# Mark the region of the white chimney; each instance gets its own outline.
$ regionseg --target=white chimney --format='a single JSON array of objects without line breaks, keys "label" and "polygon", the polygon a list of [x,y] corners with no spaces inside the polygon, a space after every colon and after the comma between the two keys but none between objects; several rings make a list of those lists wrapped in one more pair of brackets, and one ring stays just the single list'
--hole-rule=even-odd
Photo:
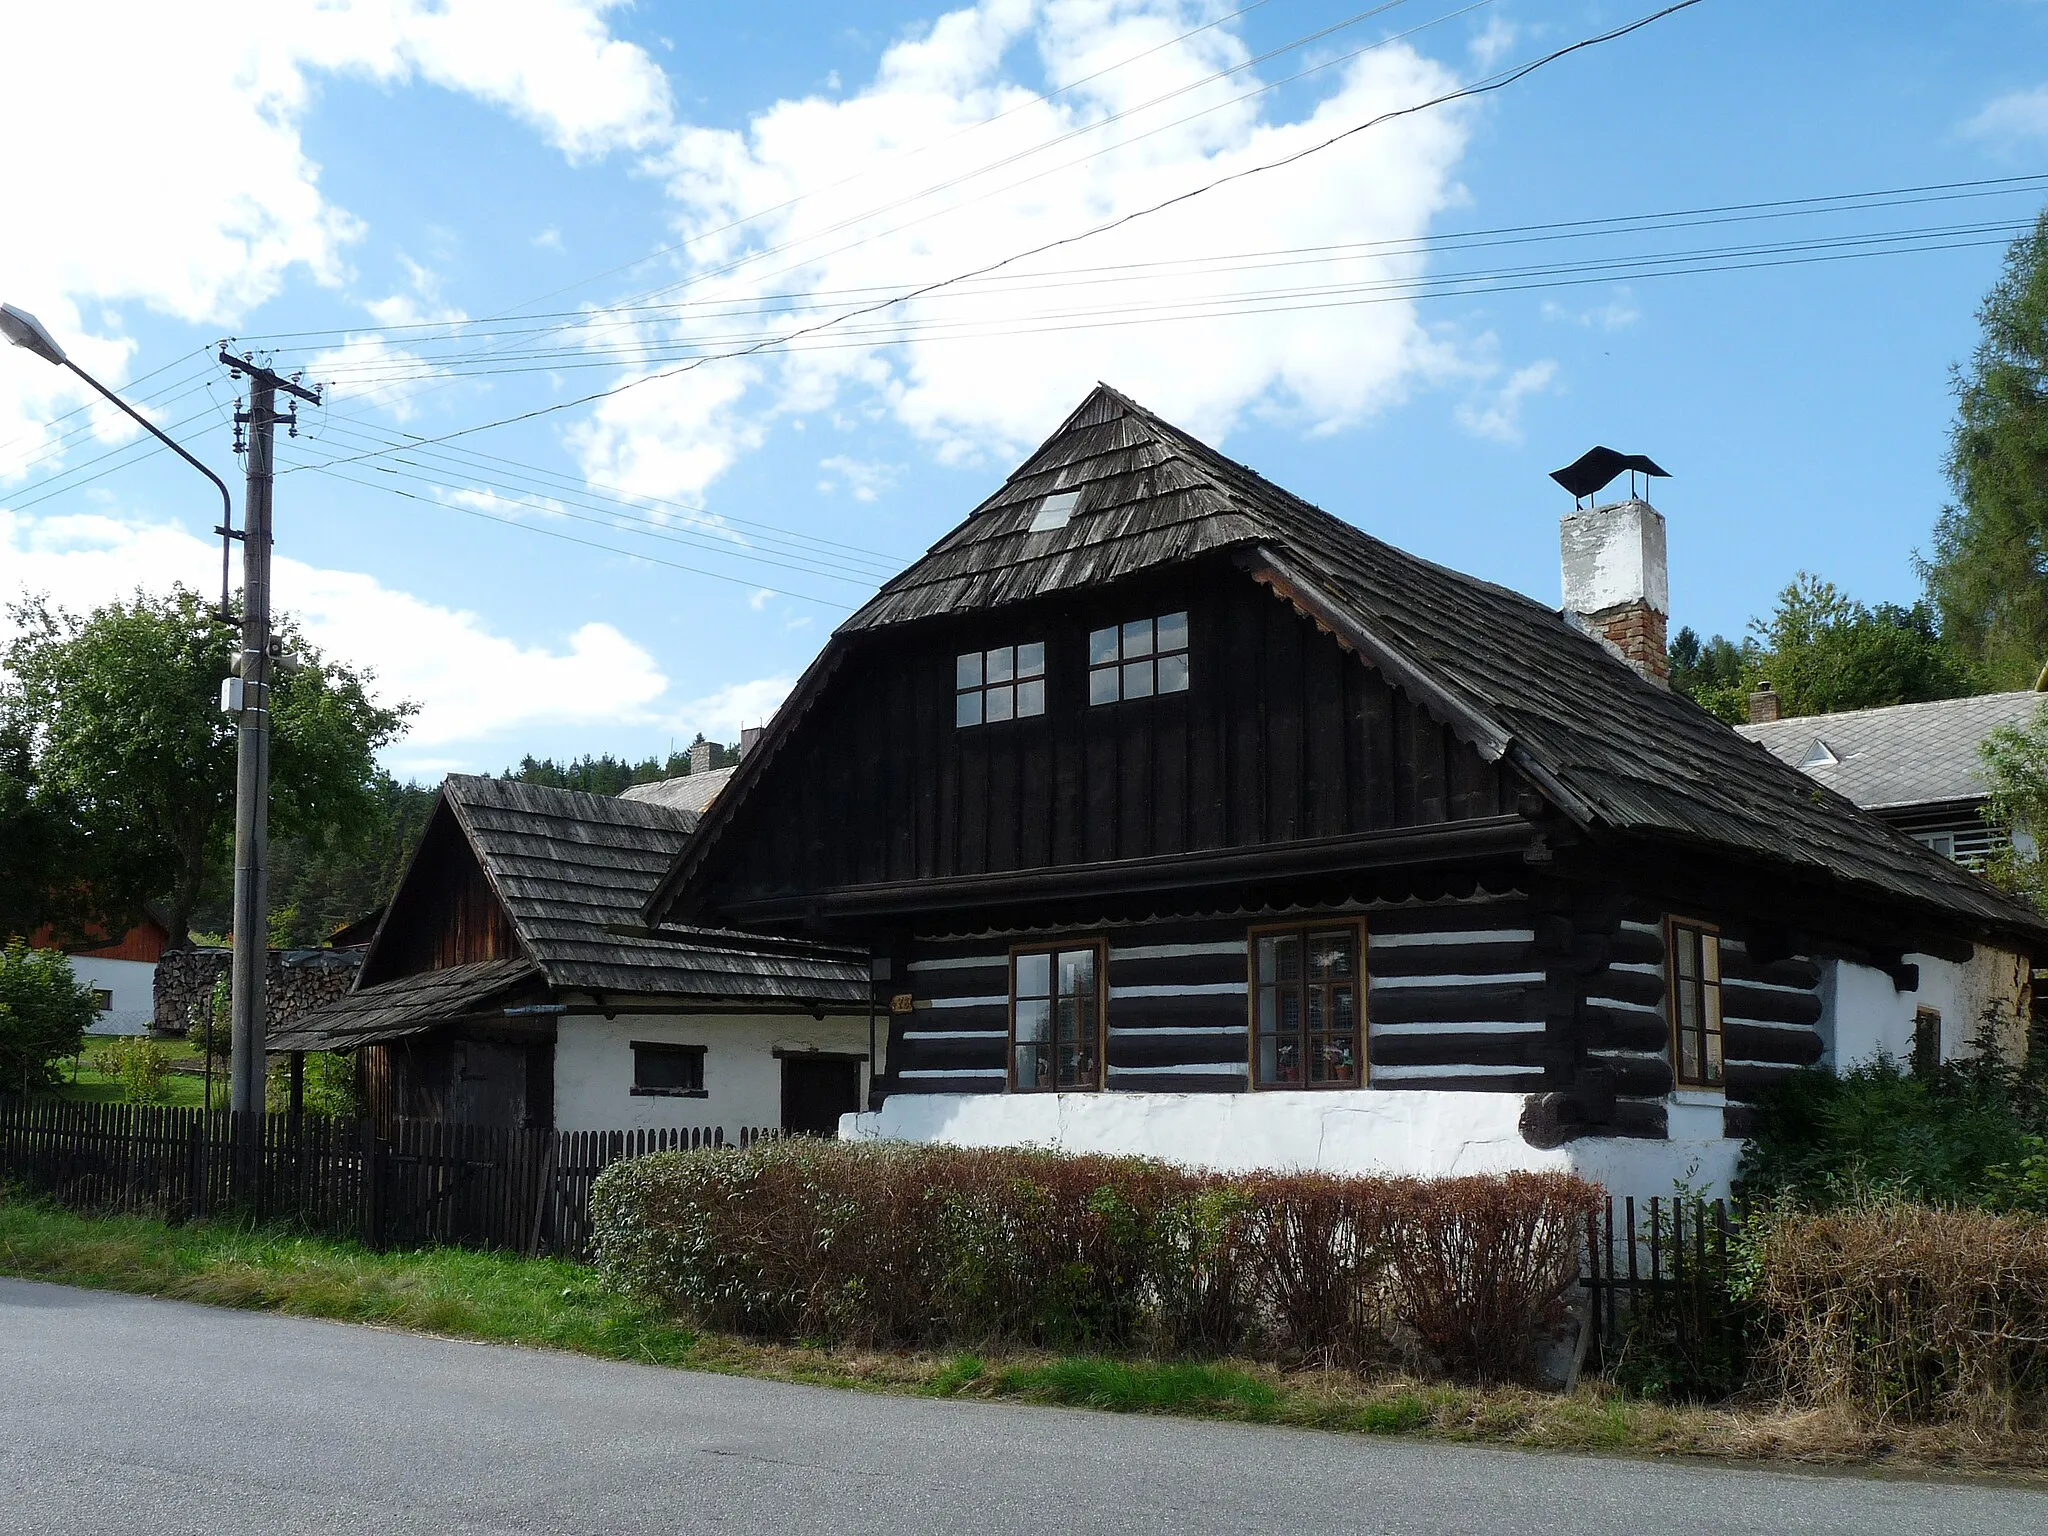
[{"label": "white chimney", "polygon": [[1577,626],[1607,644],[1643,676],[1668,686],[1669,668],[1667,637],[1669,604],[1665,519],[1648,502],[1636,498],[1572,513],[1561,520],[1561,554],[1564,614]]}]

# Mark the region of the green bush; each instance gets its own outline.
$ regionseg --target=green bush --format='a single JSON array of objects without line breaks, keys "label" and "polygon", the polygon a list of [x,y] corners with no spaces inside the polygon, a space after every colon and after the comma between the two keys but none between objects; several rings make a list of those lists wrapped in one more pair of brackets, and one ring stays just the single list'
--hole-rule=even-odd
[{"label": "green bush", "polygon": [[1404,1347],[1459,1375],[1494,1378],[1527,1374],[1535,1332],[1575,1276],[1578,1223],[1600,1200],[1595,1187],[1560,1175],[1426,1181],[1267,1174],[1227,1179],[1138,1159],[897,1144],[845,1144],[792,1140],[735,1150],[665,1153],[612,1166],[593,1190],[594,1251],[610,1279],[710,1327],[765,1336],[924,1346],[998,1344],[1172,1351],[1234,1349],[1289,1363],[1347,1364]]},{"label": "green bush", "polygon": [[56,1085],[58,1063],[79,1053],[85,1032],[98,1016],[92,988],[77,981],[66,956],[54,950],[31,949],[17,937],[0,949],[0,1092],[28,1093]]},{"label": "green bush", "polygon": [[1917,1074],[1886,1057],[1836,1076],[1821,1069],[1800,1073],[1778,1086],[1762,1106],[1761,1124],[1744,1153],[1737,1186],[1746,1199],[1763,1204],[1785,1197],[1812,1209],[1862,1201],[1874,1193],[1930,1204],[2048,1211],[2048,1059],[2035,1059],[2022,1069],[2001,1057],[1989,1030],[1979,1036],[1977,1055]]},{"label": "green bush", "polygon": [[146,1036],[119,1037],[95,1048],[91,1064],[101,1076],[120,1084],[124,1103],[159,1107],[170,1102],[168,1058],[159,1043]]}]

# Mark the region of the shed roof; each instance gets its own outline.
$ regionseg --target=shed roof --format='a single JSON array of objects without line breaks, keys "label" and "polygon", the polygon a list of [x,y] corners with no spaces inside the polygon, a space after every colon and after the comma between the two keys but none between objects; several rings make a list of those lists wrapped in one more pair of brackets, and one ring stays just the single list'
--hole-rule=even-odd
[{"label": "shed roof", "polygon": [[1977,746],[1997,727],[2026,725],[2048,701],[2042,694],[2026,690],[1785,719],[1736,727],[1737,733],[1867,810],[1890,811],[1981,802],[1986,796]]},{"label": "shed roof", "polygon": [[[1423,705],[1491,758],[1506,756],[1587,831],[1706,845],[1732,856],[1837,882],[1967,927],[2048,937],[2037,914],[1759,750],[1687,700],[1646,679],[1559,613],[1516,592],[1410,555],[1311,505],[1169,424],[1106,385],[1099,385],[1061,427],[968,517],[843,624],[718,800],[649,905],[650,914],[667,911],[849,645],[865,633],[1090,587],[1212,554],[1230,553],[1311,610]],[[1060,527],[1030,531],[1043,500],[1062,491],[1078,492],[1078,502]]]},{"label": "shed roof", "polygon": [[482,962],[410,974],[360,992],[352,992],[268,1034],[268,1051],[349,1050],[361,1045],[398,1038],[479,1009],[528,984],[542,981],[541,969],[523,958]]}]

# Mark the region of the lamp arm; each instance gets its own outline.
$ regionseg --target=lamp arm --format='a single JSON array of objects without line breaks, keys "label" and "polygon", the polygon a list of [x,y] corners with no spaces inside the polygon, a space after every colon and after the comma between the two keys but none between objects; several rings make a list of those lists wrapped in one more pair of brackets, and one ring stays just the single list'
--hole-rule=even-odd
[{"label": "lamp arm", "polygon": [[227,539],[232,528],[232,509],[230,492],[219,476],[110,389],[66,356],[62,363],[110,402],[122,411],[212,482],[221,495],[223,503],[223,522],[219,531],[223,534],[223,588],[222,619],[227,619]]}]

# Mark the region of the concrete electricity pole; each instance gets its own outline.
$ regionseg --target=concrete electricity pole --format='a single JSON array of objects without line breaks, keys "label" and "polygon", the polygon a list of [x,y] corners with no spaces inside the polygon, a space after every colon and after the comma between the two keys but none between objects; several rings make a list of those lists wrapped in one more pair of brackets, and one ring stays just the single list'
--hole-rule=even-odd
[{"label": "concrete electricity pole", "polygon": [[265,1011],[268,964],[267,851],[271,682],[276,662],[271,631],[270,585],[274,426],[283,419],[296,431],[296,406],[283,418],[275,411],[278,392],[318,405],[320,393],[222,348],[219,361],[250,381],[248,407],[235,420],[248,428],[244,526],[242,530],[244,580],[241,651],[232,677],[223,686],[223,704],[238,716],[238,768],[235,827],[231,985],[231,1111],[244,1119],[244,1135],[253,1136],[264,1106]]}]

